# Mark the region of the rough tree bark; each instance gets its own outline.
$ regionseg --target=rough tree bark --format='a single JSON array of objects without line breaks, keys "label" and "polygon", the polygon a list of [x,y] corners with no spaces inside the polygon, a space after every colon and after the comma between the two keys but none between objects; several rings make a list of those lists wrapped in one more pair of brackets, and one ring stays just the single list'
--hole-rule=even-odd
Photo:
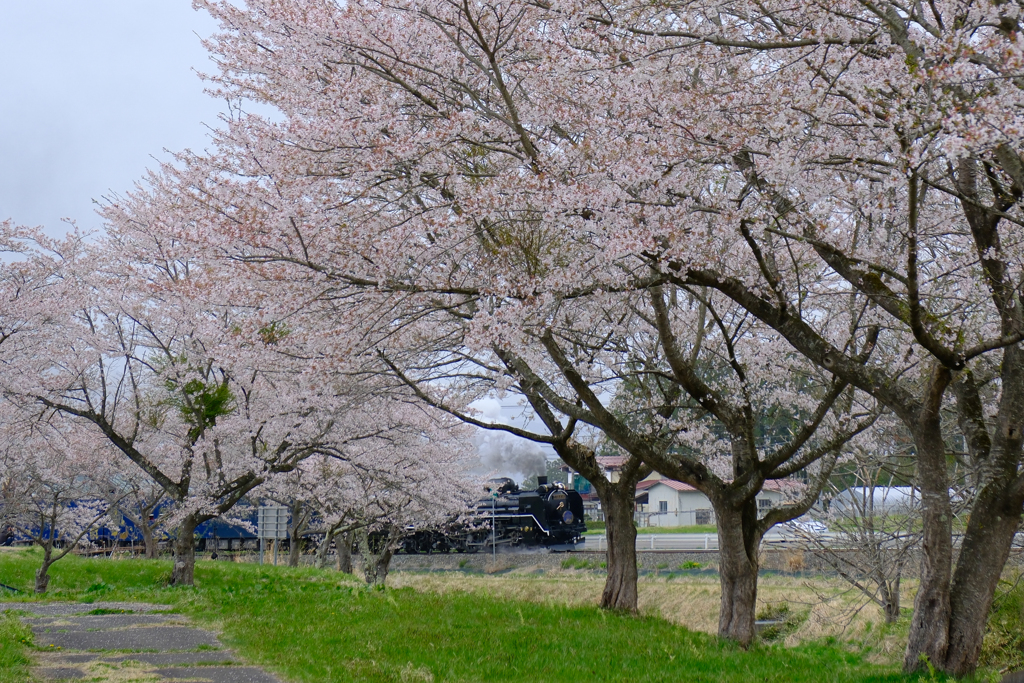
[{"label": "rough tree bark", "polygon": [[352,556],[353,532],[344,532],[337,537],[336,544],[336,567],[337,571],[348,574],[353,574]]},{"label": "rough tree bark", "polygon": [[627,482],[627,486],[618,485],[621,481],[614,484],[602,482],[595,484],[605,514],[607,547],[606,556],[607,576],[601,599],[601,608],[636,612],[638,603],[636,538],[637,534],[634,518],[635,482]]},{"label": "rough tree bark", "polygon": [[189,515],[179,524],[173,545],[174,553],[172,574],[170,584],[178,586],[194,586],[195,557],[195,544],[194,533],[196,528],[201,522],[197,516]]},{"label": "rough tree bark", "polygon": [[148,524],[144,523],[140,525],[143,537],[145,552],[145,559],[156,559],[158,556],[158,546],[154,529]]},{"label": "rough tree bark", "polygon": [[351,573],[351,531],[340,532],[345,525],[341,522],[333,526],[327,527],[321,540],[316,549],[316,559],[315,561],[317,568],[324,569],[327,565],[327,557],[332,543],[334,543],[336,551],[336,556],[340,562],[343,549],[342,545],[347,545],[348,562],[349,570],[347,573]]},{"label": "rough tree bark", "polygon": [[52,556],[52,543],[48,543],[43,546],[44,555],[42,564],[37,570],[35,574],[35,582],[34,591],[38,594],[43,594],[47,592],[50,577],[48,573],[49,568],[55,561]]},{"label": "rough tree bark", "polygon": [[[963,381],[956,386],[959,411],[971,413],[961,424],[970,443],[969,450],[977,471],[978,488],[950,587],[950,620],[944,669],[955,676],[973,673],[979,657],[994,594],[1021,521],[1024,504],[1024,489],[1018,468],[1021,458],[1024,423],[1024,350],[1015,345],[1004,349],[1001,371],[1002,390],[994,429],[983,433],[984,415],[978,400],[964,401],[966,397],[960,389],[974,387]],[[968,422],[978,424],[977,434],[969,427]]]},{"label": "rough tree bark", "polygon": [[291,523],[288,528],[289,538],[289,544],[288,567],[298,567],[300,563],[302,547],[303,535],[306,529],[309,517],[301,501],[294,501],[291,506]]},{"label": "rough tree bark", "polygon": [[883,612],[885,620],[887,624],[894,624],[899,620],[901,612],[900,587],[901,577],[897,576],[892,582],[884,582],[880,585],[879,590],[883,603]]},{"label": "rough tree bark", "polygon": [[327,563],[327,555],[331,544],[335,537],[335,534],[332,530],[328,529],[317,546],[315,553],[315,566],[320,569],[326,568]]},{"label": "rough tree bark", "polygon": [[376,587],[384,587],[390,570],[390,562],[394,554],[394,549],[389,543],[379,555],[371,556],[367,556],[364,569],[366,582]]},{"label": "rough tree bark", "polygon": [[911,426],[917,453],[917,476],[922,498],[922,553],[920,565],[920,586],[915,599],[915,605],[904,662],[905,670],[914,670],[920,667],[922,657],[941,667],[946,655],[950,610],[949,584],[952,566],[952,509],[950,503],[945,444],[942,437],[940,414],[943,395],[951,378],[950,372],[943,366],[937,364],[928,383],[926,399],[919,412],[917,423]]},{"label": "rough tree bark", "polygon": [[401,530],[396,527],[390,527],[380,542],[380,547],[374,547],[375,543],[371,541],[369,534],[365,529],[361,536],[361,550],[364,568],[365,582],[371,586],[383,588],[389,573],[391,561],[401,538]]},{"label": "rough tree bark", "polygon": [[[554,442],[553,447],[562,460],[589,481],[597,492],[605,513],[607,538],[606,561],[607,575],[600,606],[605,609],[634,613],[638,610],[637,595],[637,560],[635,542],[637,534],[634,517],[635,496],[637,483],[651,473],[652,469],[634,455],[629,456],[619,469],[617,481],[612,482],[599,465],[593,449],[569,437]],[[557,425],[547,411],[547,421]],[[536,400],[535,405],[544,405]]]},{"label": "rough tree bark", "polygon": [[1007,505],[1006,496],[999,492],[983,492],[978,497],[965,534],[950,591],[948,646],[944,664],[945,670],[958,677],[973,673],[977,665],[994,595],[1021,519],[1021,501]]},{"label": "rough tree bark", "polygon": [[754,625],[755,621],[759,563],[758,552],[761,536],[757,529],[757,508],[754,500],[748,500],[735,507],[724,504],[715,505],[717,521],[719,545],[719,567],[721,594],[718,636],[733,640],[745,647],[750,645],[755,635]]}]

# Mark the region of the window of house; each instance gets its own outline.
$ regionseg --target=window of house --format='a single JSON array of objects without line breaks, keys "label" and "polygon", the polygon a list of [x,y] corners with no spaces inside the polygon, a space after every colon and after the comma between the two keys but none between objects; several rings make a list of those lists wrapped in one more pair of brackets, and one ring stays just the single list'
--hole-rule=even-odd
[{"label": "window of house", "polygon": [[659,512],[662,513],[667,513],[668,511],[668,501],[662,500],[663,501],[659,501]]},{"label": "window of house", "polygon": [[763,499],[758,499],[758,507],[761,509],[769,508],[773,505],[770,499],[761,498]]}]

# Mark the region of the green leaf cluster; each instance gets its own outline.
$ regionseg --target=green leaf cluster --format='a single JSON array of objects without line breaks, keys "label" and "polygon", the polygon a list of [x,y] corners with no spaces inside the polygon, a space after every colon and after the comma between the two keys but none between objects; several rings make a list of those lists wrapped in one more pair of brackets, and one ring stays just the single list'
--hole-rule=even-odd
[{"label": "green leaf cluster", "polygon": [[174,379],[166,379],[165,387],[170,395],[166,402],[178,409],[183,419],[192,426],[188,434],[190,441],[195,442],[208,429],[214,426],[218,418],[231,413],[235,408],[235,397],[226,379],[219,382],[193,378],[182,384]]}]

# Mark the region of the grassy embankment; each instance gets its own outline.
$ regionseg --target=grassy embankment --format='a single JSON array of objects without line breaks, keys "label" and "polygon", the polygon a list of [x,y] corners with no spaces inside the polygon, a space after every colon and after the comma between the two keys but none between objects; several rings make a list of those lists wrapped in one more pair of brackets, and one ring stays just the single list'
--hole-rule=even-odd
[{"label": "grassy embankment", "polygon": [[[762,643],[746,653],[705,633],[691,631],[660,616],[677,600],[692,604],[697,594],[714,604],[717,592],[714,577],[693,577],[689,588],[680,580],[647,579],[641,584],[642,617],[609,614],[591,606],[602,585],[600,577],[581,572],[557,572],[547,577],[450,574],[397,574],[394,588],[383,592],[368,589],[352,578],[335,572],[204,561],[197,566],[195,589],[163,587],[171,568],[167,561],[84,559],[70,557],[53,567],[50,600],[134,600],[169,604],[201,625],[220,631],[223,642],[251,662],[265,666],[288,681],[592,681],[905,681],[894,664],[873,664],[871,656],[825,636],[792,648]],[[32,651],[22,643],[29,634],[8,616],[0,624],[0,681],[24,681],[24,657]],[[0,553],[0,582],[29,591],[38,557],[24,551]]]}]

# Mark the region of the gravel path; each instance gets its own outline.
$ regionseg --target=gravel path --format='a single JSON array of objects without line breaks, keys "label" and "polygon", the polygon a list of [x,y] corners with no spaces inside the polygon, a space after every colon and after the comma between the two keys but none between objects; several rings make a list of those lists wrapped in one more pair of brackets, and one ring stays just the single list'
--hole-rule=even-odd
[{"label": "gravel path", "polygon": [[233,653],[224,649],[214,634],[195,627],[182,615],[160,613],[171,610],[172,606],[138,603],[97,602],[90,604],[58,603],[0,603],[0,611],[13,610],[25,613],[21,618],[33,630],[36,646],[45,649],[37,658],[36,675],[45,681],[72,681],[86,679],[90,681],[116,683],[144,683],[164,681],[190,681],[194,683],[280,683],[277,678],[258,668],[240,664]]}]

